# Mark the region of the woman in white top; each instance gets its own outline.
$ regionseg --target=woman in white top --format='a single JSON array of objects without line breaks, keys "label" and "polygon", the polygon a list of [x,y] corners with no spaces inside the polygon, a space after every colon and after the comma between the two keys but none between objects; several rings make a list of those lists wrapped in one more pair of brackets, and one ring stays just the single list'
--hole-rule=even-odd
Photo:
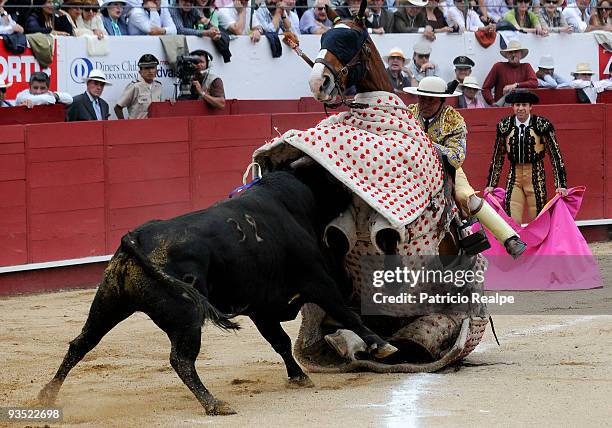
[{"label": "woman in white top", "polygon": [[481,30],[488,32],[495,31],[495,24],[490,24],[486,26],[483,24],[478,15],[474,10],[470,9],[467,14],[467,25],[466,27],[465,10],[465,6],[463,0],[454,0],[454,7],[449,8],[447,19],[449,26],[455,27],[459,27],[459,32],[461,33],[465,31],[475,32]]},{"label": "woman in white top", "polygon": [[83,29],[90,30],[100,39],[108,35],[107,31],[104,27],[102,17],[99,13],[99,4],[97,0],[86,0],[84,3],[81,16],[76,19],[76,25],[78,29]]}]

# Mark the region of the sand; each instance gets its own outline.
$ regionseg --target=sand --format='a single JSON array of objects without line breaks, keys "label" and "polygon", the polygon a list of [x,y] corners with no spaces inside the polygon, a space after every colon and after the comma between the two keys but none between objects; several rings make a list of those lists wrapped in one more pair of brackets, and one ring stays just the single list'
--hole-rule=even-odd
[{"label": "sand", "polygon": [[[215,396],[228,402],[239,414],[232,416],[208,417],[194,397],[178,378],[169,364],[169,339],[144,314],[135,314],[115,328],[69,375],[60,393],[58,403],[64,410],[63,426],[135,427],[140,426],[348,426],[482,426],[491,424],[505,426],[543,425],[550,426],[602,426],[610,423],[612,384],[612,319],[610,308],[612,304],[612,266],[603,266],[605,285],[603,289],[574,293],[581,298],[582,308],[575,312],[553,308],[545,314],[498,315],[494,322],[502,346],[497,346],[489,329],[478,348],[461,365],[433,374],[384,374],[358,373],[331,375],[310,374],[316,388],[294,390],[285,387],[286,372],[280,358],[258,333],[248,318],[238,318],[244,329],[234,335],[206,326],[202,336],[202,348],[197,367],[205,385]],[[80,332],[94,294],[94,289],[0,298],[0,406],[35,406],[37,392],[54,375],[66,351],[68,342]],[[612,243],[591,245],[596,254],[612,254]],[[300,319],[283,325],[292,338],[296,337]],[[35,426],[43,423],[0,423],[0,426]],[[534,299],[545,300],[548,293],[532,292]],[[583,308],[591,308],[593,314],[586,314]]]}]

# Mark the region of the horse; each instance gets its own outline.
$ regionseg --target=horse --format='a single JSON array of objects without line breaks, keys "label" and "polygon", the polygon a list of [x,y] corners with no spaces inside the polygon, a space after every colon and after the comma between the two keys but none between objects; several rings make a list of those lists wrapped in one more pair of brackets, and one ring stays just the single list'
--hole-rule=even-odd
[{"label": "horse", "polygon": [[[481,305],[468,315],[440,322],[441,316],[429,319],[429,313],[419,318],[402,316],[362,316],[364,324],[383,337],[398,339],[390,342],[401,350],[394,356],[383,361],[357,360],[354,353],[364,348],[360,340],[349,333],[331,334],[340,326],[327,316],[307,305],[302,310],[304,319],[298,340],[294,348],[298,361],[312,371],[347,371],[356,369],[407,372],[436,370],[469,354],[480,341],[487,323],[485,307]],[[369,36],[365,24],[366,0],[362,0],[359,11],[352,21],[340,21],[334,10],[326,5],[328,16],[335,26],[321,36],[321,49],[313,62],[298,52],[312,68],[308,81],[313,97],[328,107],[348,106],[351,110],[343,116],[351,125],[359,126],[366,116],[374,116],[371,110],[379,110],[380,104],[370,105],[363,100],[372,94],[378,95],[377,103],[388,104],[385,108],[396,109],[398,118],[412,119],[411,125],[419,128],[415,135],[425,135],[410,115],[405,115],[406,106],[394,99],[393,89],[380,54]],[[465,253],[460,247],[457,226],[452,219],[456,206],[452,196],[452,168],[444,168],[444,186],[440,186],[438,203],[443,215],[434,218],[442,224],[438,234],[432,236],[436,242],[425,249],[418,247],[409,249],[402,244],[403,238],[397,228],[386,228],[374,237],[372,245],[363,245],[346,254],[345,264],[355,280],[353,295],[349,305],[354,308],[359,305],[359,298],[364,291],[358,284],[361,280],[361,255],[383,255],[385,271],[399,265],[398,256],[429,252],[452,263],[465,262]],[[428,337],[415,337],[418,323],[429,327],[445,329],[443,345],[433,343],[434,332]],[[336,253],[346,252],[348,239],[332,227],[326,241],[331,248],[337,247]],[[420,348],[431,358],[428,364],[415,365],[409,362],[408,350]],[[341,360],[331,358],[316,342],[323,343],[323,338],[342,356]],[[473,256],[468,265],[482,267],[484,262],[481,257]],[[346,89],[355,86],[357,94],[353,101],[345,96]],[[419,224],[428,212],[422,211],[422,217],[414,219],[413,224]],[[326,132],[337,124],[328,118]],[[432,169],[441,168],[444,163],[442,158],[439,164],[431,165]],[[307,329],[323,330],[315,334]],[[432,152],[436,149],[430,144],[429,148]],[[447,346],[445,355],[441,346]],[[315,130],[321,130],[320,123]]]}]

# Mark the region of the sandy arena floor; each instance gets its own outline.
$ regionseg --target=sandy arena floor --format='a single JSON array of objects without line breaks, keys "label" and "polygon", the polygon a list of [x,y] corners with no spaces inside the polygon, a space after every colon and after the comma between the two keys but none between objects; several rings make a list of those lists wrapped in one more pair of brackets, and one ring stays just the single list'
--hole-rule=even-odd
[{"label": "sandy arena floor", "polygon": [[[612,315],[561,315],[552,310],[546,315],[499,315],[494,319],[501,346],[497,348],[489,329],[480,347],[468,357],[460,368],[432,374],[399,374],[385,375],[366,373],[335,375],[311,374],[316,388],[300,390],[285,389],[285,370],[280,359],[246,318],[239,319],[244,329],[235,335],[207,327],[203,334],[203,347],[197,366],[205,384],[217,397],[226,401],[239,413],[235,416],[209,417],[169,366],[169,340],[144,314],[135,314],[116,328],[71,372],[60,393],[58,405],[64,408],[64,426],[134,427],[139,426],[193,426],[204,425],[233,427],[252,426],[486,426],[604,426],[611,422],[610,398],[612,391]],[[67,343],[78,334],[84,322],[95,290],[82,290],[0,299],[0,406],[35,406],[37,392],[53,376],[67,349]],[[581,305],[596,314],[612,314],[612,266],[602,266],[605,284],[603,289],[580,292]],[[591,245],[596,254],[612,255],[612,243]],[[284,325],[291,337],[296,337],[299,324],[298,320]],[[546,293],[534,293],[534,299],[546,300]],[[24,426],[29,424],[6,424],[0,426]]]}]

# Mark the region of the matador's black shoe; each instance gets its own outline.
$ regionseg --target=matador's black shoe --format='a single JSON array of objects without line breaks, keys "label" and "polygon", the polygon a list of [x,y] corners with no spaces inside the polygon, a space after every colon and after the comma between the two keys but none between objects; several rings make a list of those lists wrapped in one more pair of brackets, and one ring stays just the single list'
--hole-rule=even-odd
[{"label": "matador's black shoe", "polygon": [[520,240],[518,236],[513,236],[504,241],[504,246],[508,254],[512,256],[516,260],[526,249],[526,243]]}]

